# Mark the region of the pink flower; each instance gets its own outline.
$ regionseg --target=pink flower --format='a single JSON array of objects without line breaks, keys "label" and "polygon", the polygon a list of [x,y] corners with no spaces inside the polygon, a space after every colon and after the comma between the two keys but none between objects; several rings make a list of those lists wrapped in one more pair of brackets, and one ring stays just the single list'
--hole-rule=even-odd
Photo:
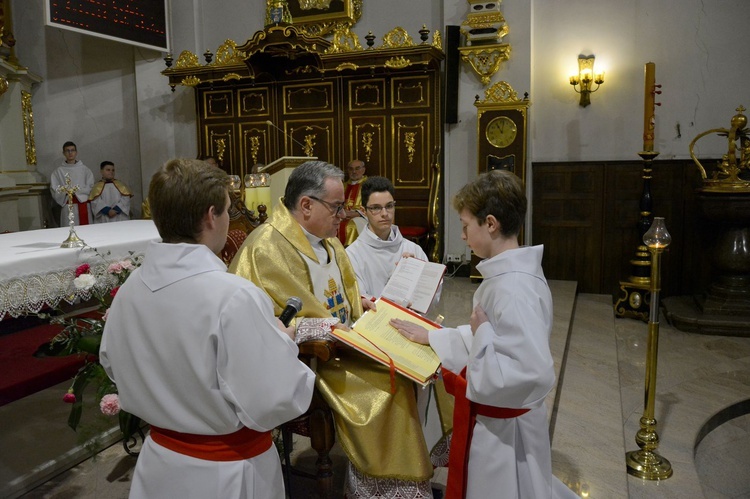
[{"label": "pink flower", "polygon": [[112,274],[119,274],[122,272],[123,268],[121,262],[117,262],[109,265],[107,271]]},{"label": "pink flower", "polygon": [[120,288],[120,286],[118,286],[114,288],[110,291],[110,295],[113,299],[115,297]]},{"label": "pink flower", "polygon": [[66,403],[72,404],[76,402],[76,398],[75,394],[70,391],[69,392],[65,394],[63,398],[63,402]]},{"label": "pink flower", "polygon": [[129,270],[133,270],[135,267],[131,260],[124,260],[119,262],[120,266],[121,264],[122,269]]},{"label": "pink flower", "polygon": [[78,277],[83,274],[84,274],[88,273],[90,269],[90,265],[86,263],[85,263],[76,268],[75,272],[75,276]]},{"label": "pink flower", "polygon": [[113,416],[118,414],[120,410],[119,399],[118,394],[108,394],[103,396],[100,402],[100,409],[102,413],[109,416]]}]

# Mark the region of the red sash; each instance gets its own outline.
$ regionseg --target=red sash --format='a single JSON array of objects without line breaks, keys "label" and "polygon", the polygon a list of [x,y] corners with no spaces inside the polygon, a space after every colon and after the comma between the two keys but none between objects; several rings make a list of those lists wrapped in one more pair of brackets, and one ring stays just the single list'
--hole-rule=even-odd
[{"label": "red sash", "polygon": [[469,452],[477,415],[500,419],[507,419],[514,418],[526,413],[530,409],[515,409],[490,406],[473,402],[466,397],[467,384],[465,367],[458,376],[443,367],[442,372],[446,391],[454,396],[453,432],[451,440],[446,491],[445,499],[461,499],[465,497],[468,471]]},{"label": "red sash", "polygon": [[251,458],[259,455],[268,450],[272,444],[271,432],[258,432],[245,427],[233,433],[225,435],[202,435],[183,433],[151,426],[150,434],[154,442],[166,448],[178,453],[200,459],[211,461],[237,461]]},{"label": "red sash", "polygon": [[90,224],[88,213],[88,205],[89,207],[88,201],[82,202],[76,197],[78,196],[73,195],[72,198],[77,207],[79,218],[79,225],[86,225]]}]

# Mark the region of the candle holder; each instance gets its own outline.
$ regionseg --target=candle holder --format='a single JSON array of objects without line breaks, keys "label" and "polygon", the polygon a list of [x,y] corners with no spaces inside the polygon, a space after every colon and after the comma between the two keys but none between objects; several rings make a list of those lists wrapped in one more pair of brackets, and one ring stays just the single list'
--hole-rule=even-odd
[{"label": "candle holder", "polygon": [[641,450],[626,452],[626,459],[627,472],[631,475],[647,480],[659,480],[671,477],[673,472],[670,462],[656,452],[659,442],[654,415],[657,369],[659,325],[660,261],[662,252],[671,242],[671,237],[667,230],[662,217],[655,217],[650,229],[644,235],[643,240],[652,256],[650,283],[651,300],[650,304],[645,381],[644,412],[640,420],[640,430],[636,433],[635,440]]}]

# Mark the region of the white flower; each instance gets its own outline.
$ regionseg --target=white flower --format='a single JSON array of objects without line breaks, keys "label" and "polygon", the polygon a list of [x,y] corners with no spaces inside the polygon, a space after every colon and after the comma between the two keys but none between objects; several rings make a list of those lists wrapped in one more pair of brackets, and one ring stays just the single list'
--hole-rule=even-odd
[{"label": "white flower", "polygon": [[88,290],[92,288],[96,282],[96,277],[90,274],[83,274],[73,280],[73,284],[77,290]]}]

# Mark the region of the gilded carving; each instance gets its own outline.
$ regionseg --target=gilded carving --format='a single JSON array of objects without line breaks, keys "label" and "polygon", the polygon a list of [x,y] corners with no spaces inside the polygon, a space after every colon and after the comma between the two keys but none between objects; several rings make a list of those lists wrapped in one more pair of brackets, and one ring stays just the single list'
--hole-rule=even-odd
[{"label": "gilded carving", "polygon": [[469,63],[477,75],[479,75],[483,84],[488,85],[492,77],[499,69],[501,63],[510,57],[511,48],[509,44],[503,44],[499,45],[491,45],[472,47],[459,47],[462,60]]},{"label": "gilded carving", "polygon": [[[397,102],[400,104],[421,104],[425,102],[424,95],[424,89],[420,81],[413,85],[408,85],[401,83],[398,85],[397,92]],[[411,91],[417,91],[413,92],[420,96],[416,99],[411,99],[407,102],[402,96],[402,91],[405,93]]]},{"label": "gilded carving", "polygon": [[226,139],[222,138],[216,139],[214,141],[217,158],[218,161],[221,162],[223,161],[224,155],[226,148]]},{"label": "gilded carving", "polygon": [[244,64],[245,53],[236,49],[236,44],[233,40],[227,39],[224,43],[219,46],[216,53],[215,60],[212,64],[216,66],[224,66],[229,65]]},{"label": "gilded carving", "polygon": [[347,63],[343,63],[336,67],[336,70],[340,72],[347,69],[352,70],[356,70],[360,67],[354,63],[348,62]]},{"label": "gilded carving", "polygon": [[[357,85],[354,95],[354,108],[366,106],[366,105],[375,106],[381,105],[380,88],[378,85],[367,84]],[[366,97],[368,94],[372,97],[368,100]],[[367,91],[373,91],[371,92],[365,92]]]},{"label": "gilded carving", "polygon": [[285,70],[285,74],[288,76],[299,74],[310,74],[314,72],[319,72],[320,70],[316,67],[308,65],[304,66],[295,67],[295,68],[291,70]]},{"label": "gilded carving", "polygon": [[234,73],[228,73],[222,77],[223,82],[224,81],[235,80],[240,80],[241,78],[240,74]]},{"label": "gilded carving", "polygon": [[373,150],[373,140],[374,132],[366,132],[362,134],[362,144],[365,151],[365,163],[369,163]]},{"label": "gilded carving", "polygon": [[[288,104],[287,111],[294,111],[302,109],[308,110],[315,109],[328,109],[330,106],[329,94],[326,89],[316,88],[300,88],[293,90],[288,90],[287,93]],[[310,105],[310,98],[316,95],[320,98],[315,100],[320,103],[315,106]],[[295,106],[293,102],[306,102],[309,104],[305,106]],[[309,99],[305,99],[306,96]]]},{"label": "gilded carving", "polygon": [[37,163],[35,145],[33,115],[31,97],[33,96],[29,92],[22,90],[22,104],[23,124],[25,147],[26,159],[27,165],[36,165]]},{"label": "gilded carving", "polygon": [[396,48],[413,46],[414,44],[413,40],[403,27],[397,27],[385,34],[381,48]]},{"label": "gilded carving", "polygon": [[201,65],[199,61],[198,56],[187,50],[183,50],[175,63],[175,68],[180,69],[196,67],[200,67]]},{"label": "gilded carving", "polygon": [[250,136],[250,149],[253,166],[258,163],[258,155],[260,147],[260,140],[258,136]]},{"label": "gilded carving", "polygon": [[416,132],[405,132],[404,139],[404,143],[408,154],[409,164],[413,163],[414,155],[416,148]]},{"label": "gilded carving", "polygon": [[321,9],[328,9],[330,6],[331,0],[299,0],[299,5],[302,10]]},{"label": "gilded carving", "polygon": [[397,69],[402,69],[407,67],[411,65],[410,60],[402,56],[396,57],[394,56],[386,61],[384,64],[387,67]]},{"label": "gilded carving", "polygon": [[186,77],[181,81],[181,85],[190,87],[194,87],[200,83],[200,79],[197,77],[193,75]]},{"label": "gilded carving", "polygon": [[344,25],[352,26],[360,19],[362,14],[363,0],[342,0],[343,5],[343,11],[331,12],[331,7],[319,8],[317,9],[327,11],[321,14],[317,13],[313,13],[309,15],[304,11],[313,10],[302,7],[303,3],[310,4],[328,2],[331,0],[299,0],[300,9],[292,17],[294,18],[292,22],[299,31],[310,36],[325,36],[329,34],[339,26]]},{"label": "gilded carving", "polygon": [[442,51],[443,47],[442,46],[442,37],[439,30],[435,30],[433,34],[433,41],[432,46]]},{"label": "gilded carving", "polygon": [[332,45],[324,53],[339,53],[363,50],[356,33],[352,32],[349,24],[344,23],[340,23],[334,28],[333,32]]},{"label": "gilded carving", "polygon": [[515,103],[519,101],[516,91],[511,86],[507,81],[500,81],[485,90],[485,98],[483,103]]},{"label": "gilded carving", "polygon": [[316,144],[315,139],[316,141],[317,134],[308,134],[310,135],[305,135],[304,140],[304,145],[303,149],[306,156],[313,157],[314,153],[314,148]]}]

